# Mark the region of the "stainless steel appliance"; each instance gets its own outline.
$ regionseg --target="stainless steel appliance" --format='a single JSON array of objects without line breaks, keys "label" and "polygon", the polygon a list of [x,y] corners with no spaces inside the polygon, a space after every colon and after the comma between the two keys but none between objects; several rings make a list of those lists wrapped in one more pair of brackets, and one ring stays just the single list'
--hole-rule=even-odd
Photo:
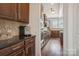
[{"label": "stainless steel appliance", "polygon": [[19,29],[19,34],[20,38],[22,38],[26,36],[26,37],[31,36],[30,30],[29,26],[20,26]]}]

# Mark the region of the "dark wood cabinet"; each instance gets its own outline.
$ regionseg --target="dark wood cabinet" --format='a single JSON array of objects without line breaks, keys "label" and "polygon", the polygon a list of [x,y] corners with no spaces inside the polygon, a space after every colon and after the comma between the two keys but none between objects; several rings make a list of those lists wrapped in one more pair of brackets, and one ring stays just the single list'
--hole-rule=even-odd
[{"label": "dark wood cabinet", "polygon": [[18,4],[18,17],[19,21],[20,21],[24,22],[29,23],[29,4],[27,3],[25,4],[21,3],[23,4]]},{"label": "dark wood cabinet", "polygon": [[0,56],[35,56],[35,36],[33,37],[31,37],[27,39],[27,38],[21,42],[17,43],[13,45],[0,50]]},{"label": "dark wood cabinet", "polygon": [[60,36],[60,31],[58,30],[51,30],[51,37],[54,38],[59,38]]},{"label": "dark wood cabinet", "polygon": [[33,37],[31,38],[29,39],[31,40],[26,40],[25,43],[25,47],[26,55],[29,56],[34,56],[35,54],[35,40],[34,39],[36,38]]},{"label": "dark wood cabinet", "polygon": [[33,52],[33,46],[34,48],[33,44],[29,44],[31,45],[27,45],[26,49],[25,47],[26,51],[26,55],[29,56],[33,56],[34,55]]},{"label": "dark wood cabinet", "polygon": [[8,19],[13,20],[17,20],[17,4],[13,4],[12,2],[12,4],[8,3],[0,3],[0,18]]},{"label": "dark wood cabinet", "polygon": [[60,42],[61,40],[60,44],[61,42],[61,46],[63,49],[63,33],[60,32]]},{"label": "dark wood cabinet", "polygon": [[27,3],[0,3],[0,18],[6,19],[7,20],[11,20],[21,22],[29,23],[29,4]]},{"label": "dark wood cabinet", "polygon": [[24,49],[19,49],[21,50],[16,50],[18,51],[14,52],[8,56],[25,56],[25,55],[24,51],[25,53]]}]

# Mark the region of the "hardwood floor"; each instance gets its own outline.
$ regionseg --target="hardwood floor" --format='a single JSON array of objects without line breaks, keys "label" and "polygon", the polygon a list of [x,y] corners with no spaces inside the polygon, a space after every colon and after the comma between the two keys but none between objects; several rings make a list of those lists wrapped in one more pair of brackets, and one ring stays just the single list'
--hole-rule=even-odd
[{"label": "hardwood floor", "polygon": [[60,39],[58,38],[53,39],[51,38],[47,44],[42,50],[41,52],[42,56],[62,56],[63,49],[62,48],[60,43]]}]

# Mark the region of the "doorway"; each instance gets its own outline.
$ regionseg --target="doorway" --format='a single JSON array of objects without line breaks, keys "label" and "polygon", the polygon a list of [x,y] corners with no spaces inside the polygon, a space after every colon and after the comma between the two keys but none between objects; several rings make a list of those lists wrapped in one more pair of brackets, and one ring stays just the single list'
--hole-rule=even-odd
[{"label": "doorway", "polygon": [[59,3],[51,3],[53,4],[49,3],[46,3],[42,4],[42,11],[43,9],[42,13],[41,26],[42,27],[41,30],[41,55],[44,56],[62,56],[63,54],[63,38],[64,28],[63,15],[63,4]]}]

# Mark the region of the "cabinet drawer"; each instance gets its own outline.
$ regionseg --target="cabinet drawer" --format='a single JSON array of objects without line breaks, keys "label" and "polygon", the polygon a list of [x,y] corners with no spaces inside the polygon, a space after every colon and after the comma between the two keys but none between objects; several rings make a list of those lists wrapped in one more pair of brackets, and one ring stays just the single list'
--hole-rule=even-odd
[{"label": "cabinet drawer", "polygon": [[12,52],[11,47],[6,47],[8,48],[1,49],[0,52],[0,56],[6,56]]},{"label": "cabinet drawer", "polygon": [[1,56],[6,56],[14,52],[15,51],[16,51],[23,48],[24,46],[24,42],[19,42],[21,43],[18,43],[9,47],[5,48],[0,50],[0,56],[3,55]]},{"label": "cabinet drawer", "polygon": [[16,44],[12,46],[11,45],[11,50],[14,51],[18,50],[22,48],[24,48],[24,42],[21,42]]},{"label": "cabinet drawer", "polygon": [[19,49],[19,50],[10,54],[9,56],[24,56],[25,54],[24,53],[24,49]]}]

